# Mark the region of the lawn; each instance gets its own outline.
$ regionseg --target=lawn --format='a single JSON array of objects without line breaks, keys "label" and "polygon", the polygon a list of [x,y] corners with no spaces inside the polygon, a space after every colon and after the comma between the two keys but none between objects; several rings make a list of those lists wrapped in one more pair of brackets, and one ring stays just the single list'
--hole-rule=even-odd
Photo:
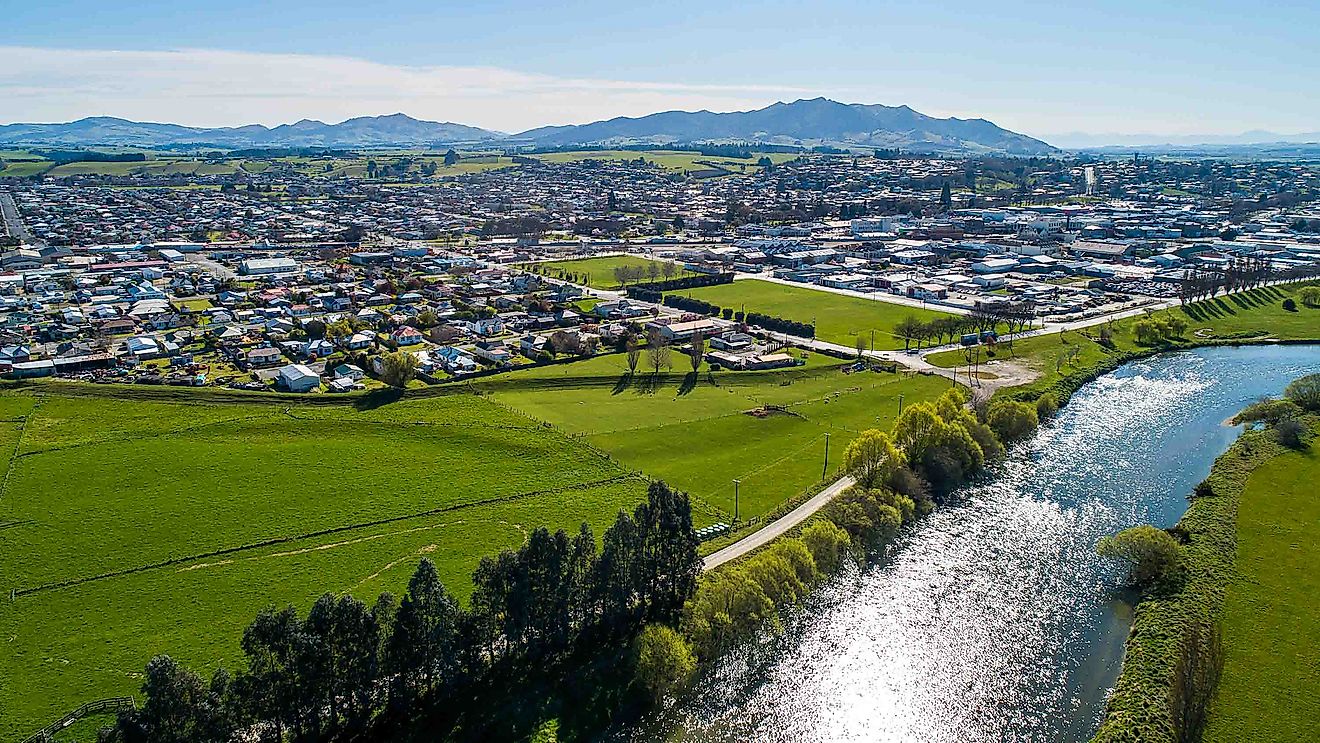
[{"label": "lawn", "polygon": [[1204,739],[1209,743],[1244,741],[1315,741],[1320,720],[1320,664],[1316,661],[1320,642],[1320,553],[1313,547],[1320,539],[1320,504],[1315,483],[1320,480],[1320,458],[1313,445],[1309,451],[1285,454],[1260,466],[1252,474],[1240,499],[1238,518],[1237,580],[1230,586],[1225,603],[1223,630],[1226,661]]},{"label": "lawn", "polygon": [[[1294,295],[1301,285],[1286,285],[1251,290],[1207,301],[1156,312],[1157,316],[1174,315],[1189,324],[1183,341],[1187,344],[1243,339],[1307,340],[1320,338],[1320,309],[1308,308],[1298,302],[1296,311],[1290,312],[1282,308],[1283,300]],[[1047,334],[1015,341],[1011,349],[1004,343],[994,350],[995,358],[1015,360],[1039,372],[1040,378],[1015,390],[1045,389],[1068,374],[1094,366],[1110,356],[1144,350],[1133,338],[1132,327],[1141,317],[1133,317],[1111,323],[1112,347],[1103,346],[1098,342],[1099,325],[1081,330]],[[931,354],[925,358],[931,363],[945,368],[967,364],[963,350],[955,350]],[[993,372],[993,365],[986,370]]]},{"label": "lawn", "polygon": [[892,332],[896,324],[910,314],[925,322],[949,314],[944,312],[849,296],[807,287],[802,287],[757,280],[741,280],[733,283],[674,292],[738,311],[755,312],[816,325],[818,339],[853,347],[859,334],[869,348],[874,332],[874,349],[879,350],[903,349],[904,341]]},{"label": "lawn", "polygon": [[[871,372],[844,374],[844,362],[810,354],[807,366],[785,371],[708,373],[705,366],[693,377],[685,357],[674,355],[674,372],[654,377],[645,371],[628,378],[624,355],[608,355],[584,362],[515,372],[483,385],[497,400],[553,424],[569,434],[609,454],[624,467],[643,471],[689,492],[725,521],[734,514],[734,478],[740,479],[739,509],[742,519],[764,515],[819,482],[823,475],[836,475],[845,446],[858,431],[870,428],[890,429],[902,394],[905,404],[933,398],[950,385],[944,378]],[[763,418],[747,413],[769,404],[784,408]],[[830,434],[829,462],[825,462],[825,435]]]},{"label": "lawn", "polygon": [[601,533],[618,510],[639,501],[645,485],[602,454],[501,405],[469,394],[407,400],[360,412],[353,405],[191,404],[12,394],[0,395],[0,449],[11,455],[0,501],[0,525],[5,541],[0,570],[15,598],[0,611],[0,632],[8,642],[0,667],[0,739],[16,739],[87,700],[137,692],[142,667],[153,654],[167,652],[204,671],[238,660],[240,631],[264,605],[292,603],[304,611],[321,592],[350,593],[370,602],[381,590],[401,591],[421,555],[430,556],[456,594],[467,596],[469,574],[481,555],[520,544],[528,530],[538,525],[572,528],[585,520]]},{"label": "lawn", "polygon": [[[543,262],[530,264],[540,272],[546,275],[559,278],[568,278],[570,274],[576,274],[576,282],[604,290],[617,290],[622,287],[614,274],[614,269],[622,267],[648,269],[653,265],[658,271],[662,269],[664,262],[633,255],[623,255],[560,261]],[[675,266],[676,272],[674,278],[692,274],[679,266]],[[664,280],[663,273],[657,273],[657,280]],[[641,281],[650,281],[649,275]]]}]

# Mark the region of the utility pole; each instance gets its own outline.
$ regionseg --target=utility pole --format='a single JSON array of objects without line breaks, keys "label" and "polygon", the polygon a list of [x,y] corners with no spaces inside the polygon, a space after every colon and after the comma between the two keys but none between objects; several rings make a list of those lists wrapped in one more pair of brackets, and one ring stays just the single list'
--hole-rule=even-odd
[{"label": "utility pole", "polygon": [[828,465],[829,449],[830,435],[827,431],[825,434],[825,452],[822,470],[822,481],[828,473]]},{"label": "utility pole", "polygon": [[736,524],[739,519],[739,491],[740,479],[733,479],[733,483],[735,487],[735,506],[734,523]]},{"label": "utility pole", "polygon": [[901,392],[898,396],[898,415],[902,415],[904,396]]}]

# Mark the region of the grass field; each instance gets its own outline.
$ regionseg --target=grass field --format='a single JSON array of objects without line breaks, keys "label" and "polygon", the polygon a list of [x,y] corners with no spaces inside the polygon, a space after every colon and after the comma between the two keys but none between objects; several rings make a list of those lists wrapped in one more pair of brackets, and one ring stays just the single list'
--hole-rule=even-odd
[{"label": "grass field", "polygon": [[[743,519],[763,515],[838,470],[846,445],[858,431],[875,427],[889,429],[897,413],[900,393],[906,404],[934,398],[950,385],[944,378],[868,372],[846,374],[840,371],[845,362],[810,354],[806,367],[780,372],[726,372],[689,374],[687,357],[674,356],[674,372],[657,379],[643,371],[628,379],[624,355],[610,355],[571,365],[543,367],[512,373],[483,385],[498,400],[554,425],[611,455],[624,466],[664,480],[692,494],[727,520],[734,513],[734,478],[740,479],[740,514]],[[767,405],[783,406],[783,411],[759,418],[746,412]],[[829,462],[825,462],[825,434],[830,434]]]},{"label": "grass field", "polygon": [[1223,631],[1226,660],[1204,740],[1210,743],[1234,743],[1238,741],[1313,742],[1320,727],[1320,666],[1316,649],[1320,647],[1320,610],[1314,598],[1320,594],[1320,553],[1313,547],[1320,539],[1320,503],[1315,485],[1320,479],[1320,458],[1313,445],[1309,451],[1284,454],[1260,466],[1251,475],[1239,502],[1237,569],[1239,577],[1229,588],[1225,605]]},{"label": "grass field", "polygon": [[[614,275],[614,270],[620,267],[641,268],[645,269],[652,265],[660,268],[664,263],[633,255],[593,258],[546,262],[534,264],[543,271],[551,271],[548,275],[555,276],[566,273],[573,273],[586,276],[586,284],[596,289],[616,290],[622,287]],[[676,266],[675,278],[690,275],[688,271]],[[664,280],[663,275],[658,275],[658,280]],[[650,281],[648,277],[642,281]]]},{"label": "grass field", "polygon": [[[1299,301],[1297,312],[1283,310],[1282,301],[1294,295],[1300,284],[1256,289],[1191,305],[1177,307],[1155,313],[1158,317],[1171,314],[1185,321],[1189,325],[1184,334],[1188,341],[1211,342],[1224,339],[1275,338],[1286,340],[1314,339],[1320,337],[1320,310],[1303,307]],[[1109,356],[1142,350],[1133,337],[1132,327],[1141,317],[1115,321],[1111,326],[1112,347],[1105,347],[1098,342],[1099,326],[1094,326],[1078,331],[1042,335],[1015,341],[1011,349],[1003,343],[995,351],[995,358],[1015,361],[1036,370],[1041,375],[1030,384],[1015,389],[1020,390],[1043,389],[1055,383],[1064,375],[1096,365]],[[925,358],[931,363],[946,368],[967,364],[962,349],[932,354]]]},{"label": "grass field", "polygon": [[816,323],[818,339],[852,347],[859,333],[870,348],[872,330],[877,351],[904,348],[904,341],[892,333],[896,323],[911,314],[926,322],[947,313],[881,301],[853,297],[816,289],[756,280],[741,280],[734,283],[673,292],[707,301],[719,306],[776,316],[799,322]]},{"label": "grass field", "polygon": [[240,632],[262,606],[292,602],[303,610],[323,591],[348,592],[370,601],[381,590],[401,591],[421,555],[429,555],[458,595],[469,593],[467,577],[481,555],[517,545],[534,526],[571,527],[586,520],[599,532],[645,492],[641,481],[590,448],[490,400],[464,394],[400,402],[361,412],[349,405],[187,404],[13,394],[0,395],[0,450],[9,455],[0,498],[1,569],[6,597],[0,617],[6,652],[0,659],[0,739],[14,740],[87,700],[136,692],[142,668],[151,655],[165,651],[204,671],[237,658]]},{"label": "grass field", "polygon": [[769,157],[772,162],[778,164],[798,156],[791,153],[773,153],[767,154],[755,153],[752,157],[744,158],[705,155],[693,152],[657,150],[647,151],[619,150],[579,151],[538,154],[533,156],[547,163],[577,162],[592,159],[596,160],[635,161],[640,157],[666,170],[676,172],[704,170],[717,167],[734,173],[755,172],[759,167],[757,163],[761,157]]}]

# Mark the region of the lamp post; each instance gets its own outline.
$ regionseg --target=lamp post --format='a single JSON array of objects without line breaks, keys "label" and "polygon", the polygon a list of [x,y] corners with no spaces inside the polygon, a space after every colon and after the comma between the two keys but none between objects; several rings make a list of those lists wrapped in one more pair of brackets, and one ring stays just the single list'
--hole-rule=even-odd
[{"label": "lamp post", "polygon": [[734,523],[736,524],[739,519],[739,491],[740,479],[733,479],[732,481],[735,487],[735,506]]}]

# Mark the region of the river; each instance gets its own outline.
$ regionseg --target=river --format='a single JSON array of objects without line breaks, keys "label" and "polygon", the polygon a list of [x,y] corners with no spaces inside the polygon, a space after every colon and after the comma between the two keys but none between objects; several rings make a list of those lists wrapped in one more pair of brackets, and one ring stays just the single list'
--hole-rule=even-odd
[{"label": "river", "polygon": [[902,536],[885,557],[833,579],[788,620],[784,631],[727,656],[684,703],[666,710],[622,738],[638,741],[1081,741],[1093,734],[1120,666],[1131,612],[1114,567],[1095,556],[1097,538],[1143,521],[1170,527],[1186,509],[1186,496],[1239,433],[1223,422],[1254,398],[1278,394],[1290,379],[1320,370],[1320,345],[1206,349],[1169,354],[1132,363],[1085,386],[1047,427],[1014,451],[990,481],[968,488],[963,504],[936,511]]}]

